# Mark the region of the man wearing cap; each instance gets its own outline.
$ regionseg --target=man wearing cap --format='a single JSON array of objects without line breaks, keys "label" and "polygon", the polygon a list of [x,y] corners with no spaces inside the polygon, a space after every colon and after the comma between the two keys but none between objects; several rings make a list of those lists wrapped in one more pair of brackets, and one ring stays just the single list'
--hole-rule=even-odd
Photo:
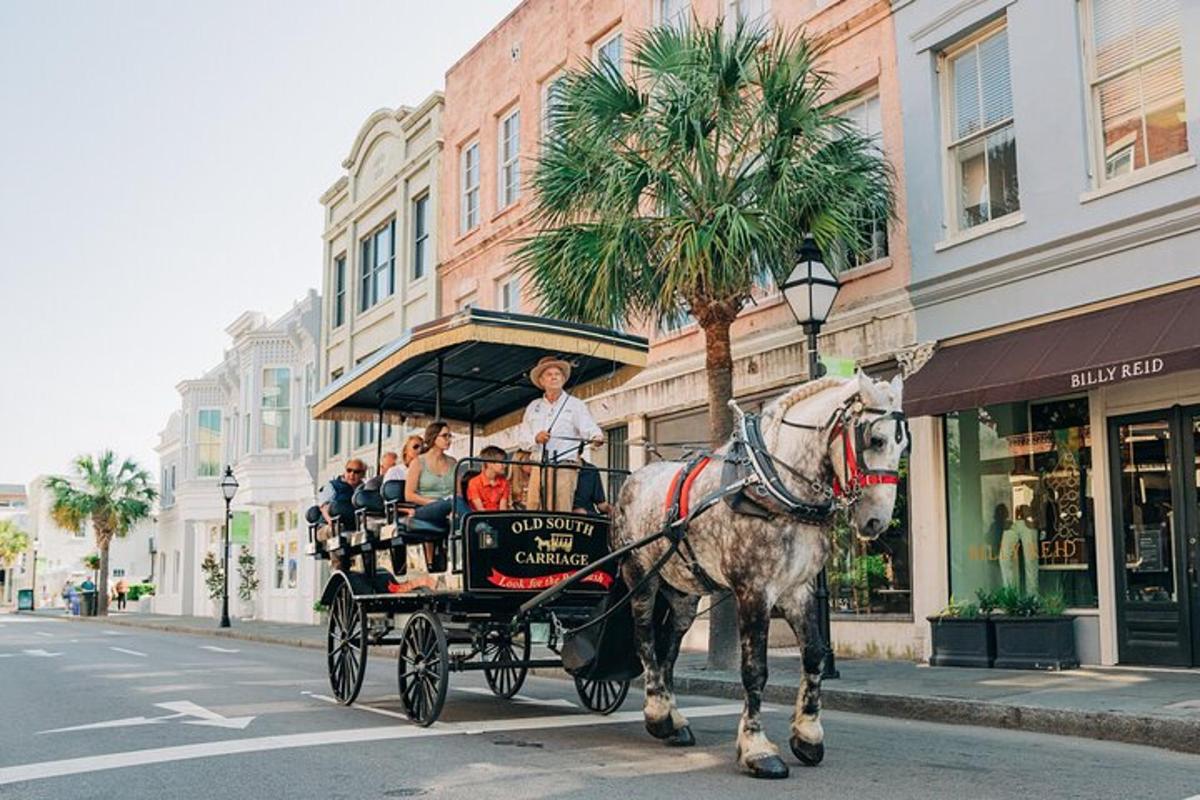
[{"label": "man wearing cap", "polygon": [[[584,402],[568,394],[563,388],[570,376],[571,368],[569,363],[550,355],[540,359],[530,373],[530,381],[545,393],[527,407],[519,433],[519,447],[532,451],[534,464],[580,465],[580,446],[587,441],[595,447],[603,443],[603,434]],[[570,512],[572,508],[578,474],[578,469],[546,469],[536,465],[531,474],[526,502],[528,508]],[[545,499],[542,504],[543,482]]]}]

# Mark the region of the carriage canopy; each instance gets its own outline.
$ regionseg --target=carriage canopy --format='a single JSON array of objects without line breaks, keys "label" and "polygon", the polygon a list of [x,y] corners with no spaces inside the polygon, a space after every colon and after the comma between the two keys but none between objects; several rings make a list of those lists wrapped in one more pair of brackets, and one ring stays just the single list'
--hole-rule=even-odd
[{"label": "carriage canopy", "polygon": [[583,399],[623,384],[646,365],[648,346],[647,339],[598,327],[538,317],[470,308],[414,328],[411,333],[384,347],[328,387],[312,403],[312,417],[317,420],[398,421],[403,417],[422,417],[482,425],[485,435],[517,422],[527,404],[541,394],[527,376],[539,358],[550,353],[572,364],[572,374],[566,389]]}]

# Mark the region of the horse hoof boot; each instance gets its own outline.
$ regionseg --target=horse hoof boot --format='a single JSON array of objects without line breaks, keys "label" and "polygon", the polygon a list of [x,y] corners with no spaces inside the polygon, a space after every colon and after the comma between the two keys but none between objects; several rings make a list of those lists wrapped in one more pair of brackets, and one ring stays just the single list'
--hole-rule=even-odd
[{"label": "horse hoof boot", "polygon": [[672,738],[675,732],[672,721],[669,715],[660,719],[654,720],[647,718],[645,721],[646,730],[655,738],[664,740]]},{"label": "horse hoof boot", "polygon": [[824,747],[823,742],[813,743],[805,742],[797,737],[793,736],[790,740],[790,745],[794,754],[804,766],[816,766],[822,762],[824,755]]},{"label": "horse hoof boot", "polygon": [[789,776],[789,768],[778,755],[765,755],[749,761],[746,765],[752,777],[760,779],[783,779]]},{"label": "horse hoof boot", "polygon": [[674,747],[690,747],[695,745],[695,738],[689,726],[685,726],[674,731],[670,738],[666,740],[668,745]]}]

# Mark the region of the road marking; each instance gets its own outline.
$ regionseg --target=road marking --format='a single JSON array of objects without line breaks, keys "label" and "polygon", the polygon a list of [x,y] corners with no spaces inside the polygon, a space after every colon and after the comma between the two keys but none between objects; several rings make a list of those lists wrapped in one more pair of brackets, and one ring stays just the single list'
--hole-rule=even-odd
[{"label": "road marking", "polygon": [[47,638],[54,638],[54,634],[49,633],[42,631],[34,631],[34,634],[40,636]]},{"label": "road marking", "polygon": [[240,649],[233,649],[210,645],[200,646],[200,649],[204,649],[210,651],[220,653],[239,653]]},{"label": "road marking", "polygon": [[186,717],[193,717],[197,719],[183,720],[183,724],[218,727],[243,730],[257,717],[248,716],[229,718],[188,701],[170,701],[155,704],[155,707],[176,713],[152,718],[143,716],[133,717],[42,731],[38,734],[60,733],[109,728],[139,726],[160,723]]},{"label": "road marking", "polygon": [[113,651],[145,658],[147,654],[137,651],[119,647],[111,646],[108,648]]},{"label": "road marking", "polygon": [[[409,718],[405,714],[359,703],[350,706],[358,710],[366,711],[402,720],[409,721]],[[337,699],[327,696],[305,692],[310,696],[315,699],[321,700],[333,704],[338,704]]]},{"label": "road marking", "polygon": [[[410,725],[322,731],[298,734],[265,736],[150,749],[43,762],[0,768],[0,785],[115,769],[222,756],[317,746],[329,747],[367,742],[471,734],[498,733],[527,730],[552,729],[633,723],[643,721],[641,709],[600,717],[590,714],[558,715],[511,720],[462,723],[436,723],[428,729]],[[679,709],[687,716],[693,719],[741,714],[744,705],[732,703]]]},{"label": "road marking", "polygon": [[[508,701],[519,704],[536,705],[552,707],[559,707],[577,709],[582,707],[578,704],[562,698],[548,699],[539,699],[517,694]],[[478,687],[455,687],[453,691],[492,697],[497,697],[491,690]]]},{"label": "road marking", "polygon": [[127,636],[128,634],[121,632],[109,630],[106,629],[101,632],[105,635],[114,636]]},{"label": "road marking", "polygon": [[22,652],[27,655],[35,657],[54,657],[61,656],[63,653],[53,652],[48,652],[43,649],[24,649]]}]

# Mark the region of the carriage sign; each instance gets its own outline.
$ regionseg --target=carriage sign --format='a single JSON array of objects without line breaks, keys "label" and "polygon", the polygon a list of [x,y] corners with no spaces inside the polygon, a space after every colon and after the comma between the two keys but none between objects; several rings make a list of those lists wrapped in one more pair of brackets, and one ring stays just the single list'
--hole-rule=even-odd
[{"label": "carriage sign", "polygon": [[[575,514],[547,512],[486,512],[470,515],[465,519],[468,587],[470,591],[540,591],[554,585],[607,554],[609,523],[606,519]],[[604,591],[613,583],[616,568],[610,571],[600,570],[584,579],[577,587],[579,591]]]}]

